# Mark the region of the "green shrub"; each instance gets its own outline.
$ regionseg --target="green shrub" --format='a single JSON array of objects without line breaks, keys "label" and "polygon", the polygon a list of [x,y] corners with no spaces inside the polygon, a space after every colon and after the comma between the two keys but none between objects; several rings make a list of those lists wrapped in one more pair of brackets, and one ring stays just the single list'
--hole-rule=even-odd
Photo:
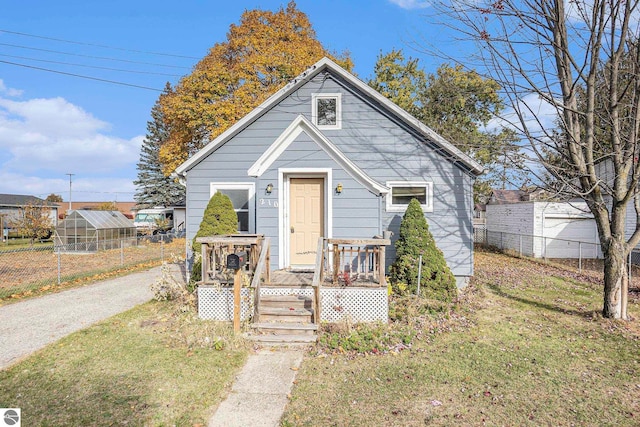
[{"label": "green shrub", "polygon": [[201,224],[197,233],[193,240],[192,246],[195,253],[195,261],[192,268],[191,282],[196,282],[201,280],[201,270],[202,266],[200,254],[201,250],[201,245],[195,242],[197,238],[211,236],[237,233],[237,227],[238,219],[230,198],[226,195],[217,191],[210,200],[205,210]]},{"label": "green shrub", "polygon": [[400,225],[399,237],[395,244],[396,252],[396,260],[390,268],[390,277],[393,289],[397,294],[410,293],[416,294],[417,289],[419,256],[422,255],[422,265],[420,285],[420,292],[421,296],[442,301],[450,301],[454,299],[457,293],[456,281],[444,258],[443,254],[436,245],[433,237],[429,230],[428,225],[420,204],[417,199],[413,199],[409,204]]}]

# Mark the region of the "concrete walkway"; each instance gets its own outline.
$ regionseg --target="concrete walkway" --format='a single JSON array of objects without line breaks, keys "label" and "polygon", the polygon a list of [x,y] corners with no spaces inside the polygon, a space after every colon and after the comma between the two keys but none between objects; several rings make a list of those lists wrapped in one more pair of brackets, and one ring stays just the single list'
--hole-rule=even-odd
[{"label": "concrete walkway", "polygon": [[266,348],[249,357],[247,362],[234,382],[230,395],[221,403],[208,423],[208,427],[277,427],[287,402],[297,370],[303,360],[303,351],[281,350],[273,351]]},{"label": "concrete walkway", "polygon": [[[49,344],[71,333],[85,328],[97,322],[127,310],[139,304],[149,301],[153,297],[149,286],[162,276],[160,266],[152,269],[74,289],[30,299],[0,307],[0,370],[5,368]],[[180,277],[179,266],[171,265],[175,276]]]}]

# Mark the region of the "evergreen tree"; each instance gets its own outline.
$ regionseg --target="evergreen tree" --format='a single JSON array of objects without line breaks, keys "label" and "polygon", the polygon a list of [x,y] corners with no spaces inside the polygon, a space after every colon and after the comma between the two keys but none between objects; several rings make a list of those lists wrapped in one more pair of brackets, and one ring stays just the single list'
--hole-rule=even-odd
[{"label": "evergreen tree", "polygon": [[[211,236],[229,234],[234,234],[238,232],[238,219],[230,198],[226,195],[217,191],[209,202],[205,210],[199,229],[194,238],[192,244],[194,252],[201,254],[201,245],[196,242],[196,238]],[[201,270],[202,266],[201,259],[197,257],[193,265],[192,272],[191,281],[196,282],[201,280]]]},{"label": "evergreen tree", "polygon": [[171,92],[171,86],[167,83],[165,90],[152,109],[151,114],[152,120],[147,123],[147,134],[141,148],[140,159],[137,165],[138,176],[134,183],[137,187],[134,199],[140,207],[169,206],[179,201],[185,197],[185,188],[170,177],[164,175],[159,159],[160,146],[167,140],[169,132],[164,122],[164,118],[160,105],[160,99]]},{"label": "evergreen tree", "polygon": [[396,260],[390,270],[390,277],[394,291],[398,293],[408,292],[415,294],[417,290],[418,280],[419,255],[422,255],[422,264],[420,286],[420,296],[445,301],[451,301],[457,294],[456,280],[445,261],[443,254],[436,245],[421,207],[418,199],[413,199],[409,204],[400,225],[399,237],[395,244],[396,250]]}]

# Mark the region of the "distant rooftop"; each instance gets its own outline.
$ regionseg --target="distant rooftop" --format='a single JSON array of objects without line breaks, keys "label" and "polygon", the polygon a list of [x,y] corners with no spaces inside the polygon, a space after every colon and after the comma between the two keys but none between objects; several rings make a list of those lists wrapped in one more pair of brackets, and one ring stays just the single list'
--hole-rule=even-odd
[{"label": "distant rooftop", "polygon": [[0,206],[11,207],[22,207],[30,205],[39,205],[51,207],[58,207],[57,203],[47,202],[46,200],[33,196],[29,195],[9,194],[0,194]]},{"label": "distant rooftop", "polygon": [[545,193],[542,189],[528,190],[510,190],[494,189],[488,202],[488,204],[507,204],[531,201],[539,201],[544,199]]}]

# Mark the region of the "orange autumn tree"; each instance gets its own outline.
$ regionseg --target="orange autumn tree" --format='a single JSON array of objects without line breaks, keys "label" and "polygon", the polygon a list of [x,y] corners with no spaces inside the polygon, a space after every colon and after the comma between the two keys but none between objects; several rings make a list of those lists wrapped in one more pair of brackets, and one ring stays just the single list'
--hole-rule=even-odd
[{"label": "orange autumn tree", "polygon": [[231,25],[225,42],[215,44],[207,55],[196,64],[192,73],[182,78],[173,90],[161,96],[159,100],[169,133],[167,139],[161,146],[159,156],[164,173],[168,174],[207,143],[215,138],[271,95],[324,56],[329,57],[350,71],[353,63],[347,53],[337,56],[327,51],[318,40],[307,15],[297,9],[294,1],[277,11],[250,10],[243,13],[239,25]]}]

